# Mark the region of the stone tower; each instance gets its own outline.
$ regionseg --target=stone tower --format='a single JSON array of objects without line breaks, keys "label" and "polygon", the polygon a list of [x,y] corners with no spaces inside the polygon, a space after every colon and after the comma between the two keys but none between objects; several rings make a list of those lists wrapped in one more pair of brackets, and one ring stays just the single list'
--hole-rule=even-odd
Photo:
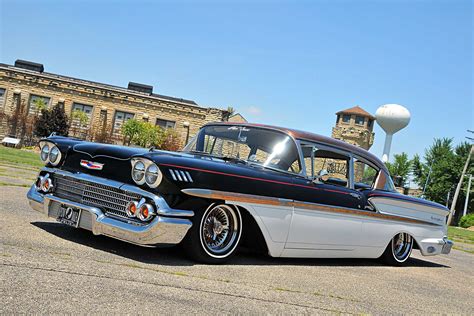
[{"label": "stone tower", "polygon": [[374,136],[373,129],[375,117],[360,107],[356,106],[351,108],[337,112],[337,118],[335,127],[332,130],[332,137],[363,148],[367,150],[371,147],[374,141]]}]

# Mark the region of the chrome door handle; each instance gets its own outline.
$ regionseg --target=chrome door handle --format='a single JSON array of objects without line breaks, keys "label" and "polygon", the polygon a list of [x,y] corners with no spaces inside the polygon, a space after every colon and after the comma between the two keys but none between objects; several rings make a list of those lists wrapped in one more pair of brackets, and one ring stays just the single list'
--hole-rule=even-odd
[{"label": "chrome door handle", "polygon": [[360,200],[361,198],[361,196],[359,194],[355,193],[350,193],[351,196]]}]

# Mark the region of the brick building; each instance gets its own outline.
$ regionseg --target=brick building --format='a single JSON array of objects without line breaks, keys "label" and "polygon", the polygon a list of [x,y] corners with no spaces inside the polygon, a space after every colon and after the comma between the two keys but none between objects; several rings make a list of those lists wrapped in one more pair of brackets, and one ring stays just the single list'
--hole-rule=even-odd
[{"label": "brick building", "polygon": [[375,134],[374,135],[373,129],[375,121],[375,117],[363,109],[359,105],[354,107],[340,111],[336,113],[337,117],[335,126],[332,130],[332,137],[363,148],[369,150],[373,143]]},{"label": "brick building", "polygon": [[123,138],[120,131],[122,124],[130,118],[147,121],[162,127],[175,129],[184,144],[187,135],[193,136],[203,124],[210,122],[227,120],[229,113],[225,110],[200,106],[193,101],[154,93],[152,86],[130,82],[126,88],[45,72],[43,65],[25,61],[17,60],[14,66],[0,63],[0,139],[6,136],[22,137],[21,133],[9,118],[22,106],[26,109],[28,118],[39,114],[38,107],[51,107],[59,103],[64,108],[67,115],[71,117],[73,111],[83,112],[81,123],[76,119],[71,120],[70,135],[91,140],[101,133],[109,133],[112,142],[120,144]]}]

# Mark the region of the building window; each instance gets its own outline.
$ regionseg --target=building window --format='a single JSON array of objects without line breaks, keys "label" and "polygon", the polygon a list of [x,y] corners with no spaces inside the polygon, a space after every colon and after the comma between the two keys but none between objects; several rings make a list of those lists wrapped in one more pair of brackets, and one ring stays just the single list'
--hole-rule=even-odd
[{"label": "building window", "polygon": [[361,116],[356,116],[355,119],[355,123],[358,125],[364,125],[365,121],[365,117]]},{"label": "building window", "polygon": [[157,119],[156,121],[156,125],[159,126],[164,129],[173,128],[175,127],[175,121],[170,121],[161,119]]},{"label": "building window", "polygon": [[77,103],[73,103],[72,113],[72,125],[76,127],[85,128],[87,128],[87,126],[91,121],[93,107],[89,105],[86,105]]},{"label": "building window", "polygon": [[5,93],[6,90],[4,88],[0,88],[0,106],[3,106],[4,103]]},{"label": "building window", "polygon": [[345,114],[344,115],[343,113],[342,118],[343,123],[350,123],[350,121],[351,115]]},{"label": "building window", "polygon": [[42,109],[47,109],[49,106],[51,98],[42,96],[35,95],[31,95],[30,98],[29,102],[28,113],[33,114],[38,114],[40,113]]},{"label": "building window", "polygon": [[368,128],[371,128],[372,126],[373,120],[369,119],[368,122]]},{"label": "building window", "polygon": [[134,118],[134,114],[132,113],[123,112],[119,111],[117,111],[116,110],[114,119],[113,132],[115,133],[119,133],[124,122],[128,121],[130,119]]}]

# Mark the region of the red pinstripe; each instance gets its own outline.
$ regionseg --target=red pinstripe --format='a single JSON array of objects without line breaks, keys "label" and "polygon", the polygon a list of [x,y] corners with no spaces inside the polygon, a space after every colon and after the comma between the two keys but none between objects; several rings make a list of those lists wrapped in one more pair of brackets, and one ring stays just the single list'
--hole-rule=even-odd
[{"label": "red pinstripe", "polygon": [[350,193],[342,191],[315,187],[311,186],[304,185],[285,182],[273,180],[258,178],[240,175],[235,174],[231,174],[217,171],[202,169],[178,165],[161,163],[160,165],[169,167],[180,168],[190,170],[203,172],[221,175],[234,177],[247,179],[252,180],[265,182],[285,185],[292,186],[307,188],[315,190],[320,190],[330,192],[334,192],[344,194],[350,194]]}]

